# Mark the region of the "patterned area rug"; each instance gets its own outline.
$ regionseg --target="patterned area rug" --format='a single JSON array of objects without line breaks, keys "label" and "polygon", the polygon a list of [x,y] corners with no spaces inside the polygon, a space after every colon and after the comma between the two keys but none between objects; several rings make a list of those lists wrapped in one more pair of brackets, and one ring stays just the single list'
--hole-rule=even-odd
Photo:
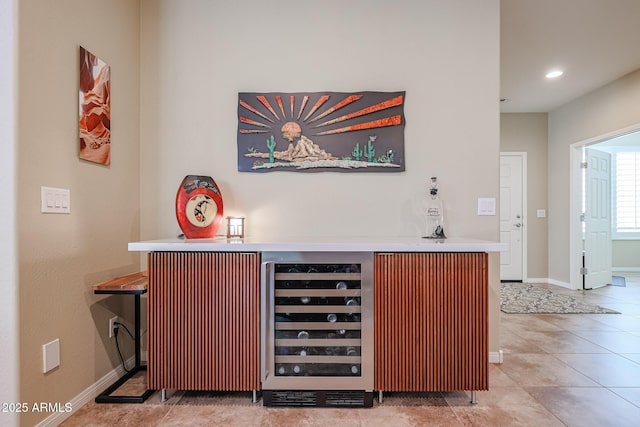
[{"label": "patterned area rug", "polygon": [[620,314],[619,312],[595,305],[582,302],[572,297],[554,292],[525,283],[501,283],[501,311],[511,314],[585,314],[589,313],[602,314]]}]

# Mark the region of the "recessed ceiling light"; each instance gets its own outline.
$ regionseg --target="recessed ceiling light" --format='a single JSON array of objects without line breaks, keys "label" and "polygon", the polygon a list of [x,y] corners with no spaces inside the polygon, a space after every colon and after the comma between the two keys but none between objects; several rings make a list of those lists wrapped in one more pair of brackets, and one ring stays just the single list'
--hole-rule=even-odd
[{"label": "recessed ceiling light", "polygon": [[552,70],[545,75],[546,78],[550,79],[554,79],[559,77],[563,75],[563,71],[559,70]]}]

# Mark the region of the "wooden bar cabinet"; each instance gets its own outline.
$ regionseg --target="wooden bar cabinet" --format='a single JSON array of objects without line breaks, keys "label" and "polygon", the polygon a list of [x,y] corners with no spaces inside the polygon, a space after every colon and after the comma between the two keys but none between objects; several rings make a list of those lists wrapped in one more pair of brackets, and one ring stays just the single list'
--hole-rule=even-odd
[{"label": "wooden bar cabinet", "polygon": [[260,389],[260,257],[258,253],[218,252],[150,252],[149,257],[149,326],[148,377],[150,389],[209,390],[232,391],[255,391]]},{"label": "wooden bar cabinet", "polygon": [[486,253],[377,253],[374,261],[375,389],[379,391],[427,391],[488,390],[488,257]]}]

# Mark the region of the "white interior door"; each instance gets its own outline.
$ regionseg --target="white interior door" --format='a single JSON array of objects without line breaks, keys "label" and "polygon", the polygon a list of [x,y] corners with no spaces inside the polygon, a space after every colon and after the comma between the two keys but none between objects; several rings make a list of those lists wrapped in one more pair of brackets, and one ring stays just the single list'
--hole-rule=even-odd
[{"label": "white interior door", "polygon": [[586,148],[587,163],[585,183],[585,226],[584,247],[586,272],[585,279],[585,288],[589,289],[604,286],[611,283],[612,275],[611,211],[611,154],[591,148]]},{"label": "white interior door", "polygon": [[523,197],[524,189],[524,159],[522,155],[501,154],[500,167],[500,229],[501,243],[508,243],[508,251],[500,253],[500,279],[507,281],[524,281],[524,230],[525,226]]}]

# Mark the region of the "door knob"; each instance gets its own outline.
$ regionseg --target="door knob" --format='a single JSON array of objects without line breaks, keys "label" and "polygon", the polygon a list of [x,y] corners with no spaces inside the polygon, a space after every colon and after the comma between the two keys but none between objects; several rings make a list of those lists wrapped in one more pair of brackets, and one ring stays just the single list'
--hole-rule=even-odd
[{"label": "door knob", "polygon": [[517,228],[519,228],[523,225],[520,223],[516,223],[513,225]]}]

